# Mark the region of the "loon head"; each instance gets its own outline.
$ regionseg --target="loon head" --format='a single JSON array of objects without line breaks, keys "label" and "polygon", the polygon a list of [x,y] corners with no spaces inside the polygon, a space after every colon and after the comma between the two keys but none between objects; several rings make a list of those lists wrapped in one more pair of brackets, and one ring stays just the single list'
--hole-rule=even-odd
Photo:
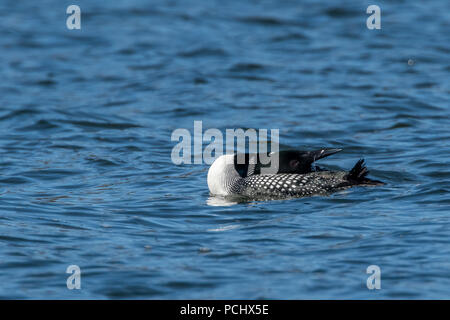
[{"label": "loon head", "polygon": [[210,193],[214,195],[220,195],[225,196],[231,194],[230,189],[232,184],[242,178],[236,170],[234,164],[235,154],[226,154],[228,155],[223,155],[217,158],[210,167],[208,172],[207,181]]},{"label": "loon head", "polygon": [[303,151],[291,150],[281,151],[277,153],[271,153],[271,157],[278,156],[279,167],[277,173],[288,173],[305,174],[313,171],[312,166],[315,161],[326,157],[335,154],[343,149],[332,148],[334,149],[326,148],[313,151]]}]

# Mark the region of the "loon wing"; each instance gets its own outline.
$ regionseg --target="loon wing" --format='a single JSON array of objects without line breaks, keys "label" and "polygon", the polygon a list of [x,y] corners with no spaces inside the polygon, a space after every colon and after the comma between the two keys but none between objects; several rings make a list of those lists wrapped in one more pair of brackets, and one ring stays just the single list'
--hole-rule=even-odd
[{"label": "loon wing", "polygon": [[[312,165],[315,161],[327,157],[340,151],[343,149],[331,148],[324,148],[319,150],[309,151],[304,151],[290,150],[275,152],[277,153],[272,152],[268,154],[252,154],[248,153],[242,154],[236,154],[234,158],[234,167],[241,177],[247,177],[260,174],[263,168],[267,170],[263,172],[267,174],[288,173],[293,173],[302,174],[312,172]],[[278,157],[278,168],[271,168],[267,161],[270,157],[272,161],[277,158],[274,157]]]}]

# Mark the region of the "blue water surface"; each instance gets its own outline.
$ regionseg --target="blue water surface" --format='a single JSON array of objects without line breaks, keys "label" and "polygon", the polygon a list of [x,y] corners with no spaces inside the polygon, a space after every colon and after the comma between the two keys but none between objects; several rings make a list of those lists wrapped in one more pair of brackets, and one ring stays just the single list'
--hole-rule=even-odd
[{"label": "blue water surface", "polygon": [[[1,0],[0,11],[0,298],[53,299],[381,299],[450,298],[450,122],[449,118],[450,68],[450,2],[445,0],[415,1],[256,1],[220,0],[23,1]],[[386,182],[385,186],[352,189],[326,196],[285,200],[236,203],[222,202],[210,196],[206,182],[207,164],[173,164],[171,133],[179,127],[192,131],[195,120],[203,121],[203,129],[252,128],[279,129],[281,146],[292,148],[343,147],[342,152],[319,162],[324,167],[347,170],[360,158],[365,157],[371,177]],[[66,8],[73,3],[81,7],[81,30],[66,29]],[[366,8],[373,3],[381,7],[381,30],[368,30]],[[366,285],[368,265],[378,265],[381,270],[381,290],[369,290]],[[69,290],[66,285],[68,265],[81,267],[81,290]]]}]

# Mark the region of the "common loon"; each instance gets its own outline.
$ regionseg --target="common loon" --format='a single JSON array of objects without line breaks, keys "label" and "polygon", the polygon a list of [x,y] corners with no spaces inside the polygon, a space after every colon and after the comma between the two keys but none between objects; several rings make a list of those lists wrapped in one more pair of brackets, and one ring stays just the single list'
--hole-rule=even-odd
[{"label": "common loon", "polygon": [[[364,160],[360,159],[349,172],[343,171],[327,171],[311,166],[315,161],[341,151],[343,149],[320,149],[315,151],[296,151],[290,150],[267,154],[232,154],[222,155],[213,162],[208,172],[207,182],[211,194],[223,196],[241,196],[255,198],[276,198],[301,197],[328,193],[349,188],[357,185],[364,186],[384,184],[382,182],[366,178],[368,171],[364,164]],[[262,163],[267,163],[267,159],[263,160],[262,155],[266,155],[274,160],[278,158],[278,166],[272,168]]]}]

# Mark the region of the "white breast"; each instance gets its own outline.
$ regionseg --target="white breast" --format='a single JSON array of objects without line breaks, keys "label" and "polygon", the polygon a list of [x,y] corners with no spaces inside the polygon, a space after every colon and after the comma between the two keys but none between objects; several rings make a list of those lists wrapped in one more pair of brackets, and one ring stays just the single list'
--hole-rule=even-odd
[{"label": "white breast", "polygon": [[223,155],[216,159],[210,167],[208,172],[207,181],[210,193],[214,195],[220,195],[225,196],[231,194],[230,189],[231,185],[241,178],[237,172],[234,168],[234,155],[232,154],[230,155]]}]

